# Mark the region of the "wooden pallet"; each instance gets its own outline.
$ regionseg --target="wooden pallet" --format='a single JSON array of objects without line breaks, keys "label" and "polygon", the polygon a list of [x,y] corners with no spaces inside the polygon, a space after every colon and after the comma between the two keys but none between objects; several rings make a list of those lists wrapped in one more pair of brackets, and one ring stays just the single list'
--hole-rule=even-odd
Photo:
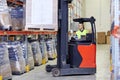
[{"label": "wooden pallet", "polygon": [[29,28],[29,27],[23,30],[32,31],[57,31],[57,28]]},{"label": "wooden pallet", "polygon": [[2,79],[3,80],[12,80],[12,75],[11,77],[7,77]]},{"label": "wooden pallet", "polygon": [[21,75],[25,73],[25,71],[23,72],[15,71],[11,73],[13,74],[11,75]]},{"label": "wooden pallet", "polygon": [[58,25],[56,24],[37,24],[39,25],[33,24],[26,24],[25,28],[24,29],[24,30],[35,31],[57,31],[58,27]]}]

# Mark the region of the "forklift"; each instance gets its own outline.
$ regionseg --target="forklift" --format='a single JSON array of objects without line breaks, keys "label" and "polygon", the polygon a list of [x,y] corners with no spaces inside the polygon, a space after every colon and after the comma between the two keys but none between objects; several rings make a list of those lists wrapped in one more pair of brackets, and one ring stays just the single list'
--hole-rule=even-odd
[{"label": "forklift", "polygon": [[95,18],[93,17],[87,18],[83,18],[73,19],[74,22],[85,23],[90,23],[91,25],[92,32],[87,34],[86,35],[84,39],[71,39],[68,43],[68,4],[72,2],[72,0],[58,0],[58,24],[57,41],[57,65],[46,65],[46,71],[48,72],[52,72],[52,75],[55,77],[68,75],[89,74],[95,74],[96,72],[96,35]]}]

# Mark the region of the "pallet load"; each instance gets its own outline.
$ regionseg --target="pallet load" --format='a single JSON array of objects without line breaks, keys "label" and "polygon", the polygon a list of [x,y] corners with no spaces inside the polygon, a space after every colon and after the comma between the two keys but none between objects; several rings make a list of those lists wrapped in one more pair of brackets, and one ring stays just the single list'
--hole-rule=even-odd
[{"label": "pallet load", "polygon": [[31,40],[31,43],[33,55],[35,66],[38,66],[42,64],[42,55],[40,49],[39,42],[35,40]]},{"label": "pallet load", "polygon": [[57,53],[55,40],[54,38],[52,41],[53,42],[53,46],[54,58],[57,58]]},{"label": "pallet load", "polygon": [[51,60],[55,59],[54,54],[53,42],[52,39],[47,39],[46,41],[47,51],[48,55],[48,59]]},{"label": "pallet load", "polygon": [[58,4],[57,5],[57,0],[45,0],[47,1],[41,0],[26,0],[25,9],[26,9],[25,14],[25,23],[26,21],[25,26],[25,30],[31,30],[46,31],[57,31],[58,27],[57,21],[58,15],[57,17],[58,13],[56,12],[58,12],[57,8]]},{"label": "pallet load", "polygon": [[28,45],[28,49],[27,47],[28,51],[28,62],[27,60],[29,67],[30,65],[30,70],[34,69],[34,60],[33,55],[32,48],[29,42]]},{"label": "pallet load", "polygon": [[[34,62],[32,50],[31,45],[29,43],[27,44],[24,42],[22,42],[21,45],[23,51],[23,55],[26,60],[26,68],[28,66],[29,69],[25,71],[28,71],[34,69]],[[27,55],[27,53],[28,53],[28,54]]]},{"label": "pallet load", "polygon": [[40,49],[42,56],[42,64],[46,64],[44,63],[48,62],[48,57],[46,49],[46,45],[44,40],[40,40],[39,43],[40,41]]},{"label": "pallet load", "polygon": [[9,30],[12,25],[11,22],[11,20],[8,7],[7,5],[7,1],[5,0],[1,0],[0,3],[0,30]]},{"label": "pallet load", "polygon": [[12,77],[10,64],[8,52],[8,48],[7,47],[4,43],[0,43],[0,75],[3,79],[4,80],[8,80],[9,79],[10,80]]},{"label": "pallet load", "polygon": [[106,40],[106,44],[110,44],[111,43],[110,38],[110,34],[111,36],[110,31],[107,31]]},{"label": "pallet load", "polygon": [[12,71],[12,74],[17,75],[23,74],[26,70],[25,69],[25,58],[23,57],[23,53],[22,48],[19,42],[15,41],[17,42],[10,42],[12,41],[8,42],[8,49],[10,62]]},{"label": "pallet load", "polygon": [[48,58],[47,49],[45,41],[44,42],[44,50],[46,62],[48,62]]},{"label": "pallet load", "polygon": [[21,30],[24,28],[23,25],[24,27],[23,22],[24,22],[23,19],[23,15],[24,9],[21,7],[12,7],[10,11],[11,18],[12,30]]}]

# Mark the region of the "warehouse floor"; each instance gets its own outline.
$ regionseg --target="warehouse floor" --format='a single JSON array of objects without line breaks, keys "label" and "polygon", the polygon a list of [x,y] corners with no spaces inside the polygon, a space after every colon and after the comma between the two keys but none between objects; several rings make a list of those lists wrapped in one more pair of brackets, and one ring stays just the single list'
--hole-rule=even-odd
[{"label": "warehouse floor", "polygon": [[[110,63],[109,59],[110,55],[109,49],[109,45],[98,45],[97,48],[97,73],[94,75],[84,75],[70,76],[56,77],[52,77],[51,73],[47,73],[45,70],[45,65],[43,65],[39,67],[37,67],[33,70],[28,73],[22,74],[24,75],[17,76],[13,76],[13,80],[110,80],[110,70],[109,65],[110,67],[109,61]],[[56,60],[52,61],[49,61],[50,64],[55,64]]]}]

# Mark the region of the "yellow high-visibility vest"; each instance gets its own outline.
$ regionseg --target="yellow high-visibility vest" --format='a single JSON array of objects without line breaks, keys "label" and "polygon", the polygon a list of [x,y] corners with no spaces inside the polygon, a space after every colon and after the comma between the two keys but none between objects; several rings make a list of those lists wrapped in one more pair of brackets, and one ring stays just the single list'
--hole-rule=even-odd
[{"label": "yellow high-visibility vest", "polygon": [[85,37],[88,32],[88,30],[85,30],[81,32],[79,29],[76,33],[76,34],[79,40],[81,37],[81,35],[85,35]]}]

